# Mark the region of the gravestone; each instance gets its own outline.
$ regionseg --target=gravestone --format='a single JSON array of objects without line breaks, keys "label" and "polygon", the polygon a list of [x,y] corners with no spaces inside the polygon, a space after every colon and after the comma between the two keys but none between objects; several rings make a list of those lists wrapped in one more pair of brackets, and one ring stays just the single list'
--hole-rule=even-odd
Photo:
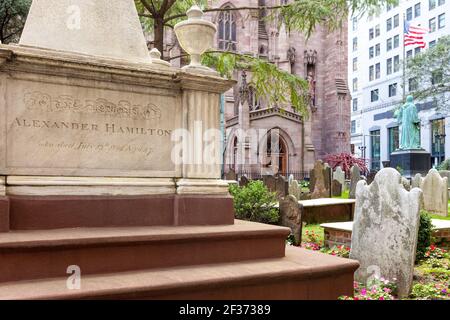
[{"label": "gravestone", "polygon": [[293,174],[290,174],[288,178],[288,184],[290,184],[294,179],[294,178]]},{"label": "gravestone", "polygon": [[229,170],[225,175],[225,180],[233,181],[237,181],[237,175],[235,171],[233,170]]},{"label": "gravestone", "polygon": [[333,179],[338,181],[343,187],[345,183],[345,173],[340,166],[338,166],[333,173]]},{"label": "gravestone", "polygon": [[425,177],[421,180],[420,187],[423,193],[423,202],[425,210],[442,216],[448,216],[448,186],[447,177],[442,178],[438,171],[435,169],[431,169]]},{"label": "gravestone", "polygon": [[356,186],[359,181],[361,180],[361,176],[360,169],[358,166],[355,165],[351,167],[350,174],[350,187],[349,198],[351,199],[355,199]]},{"label": "gravestone", "polygon": [[441,176],[442,177],[444,178],[445,177],[447,178],[448,188],[450,188],[450,171],[448,170],[440,170],[439,173]]},{"label": "gravestone", "polygon": [[419,173],[417,173],[411,180],[411,188],[420,188],[421,183],[422,179],[423,179],[421,174]]},{"label": "gravestone", "polygon": [[402,184],[407,191],[410,191],[411,187],[410,181],[407,178],[403,177],[402,176],[402,181],[401,179]]},{"label": "gravestone", "polygon": [[342,195],[342,184],[337,180],[333,179],[332,184],[332,196],[334,197],[338,197]]},{"label": "gravestone", "polygon": [[248,185],[249,181],[247,177],[244,174],[239,180],[239,185],[240,187],[244,187]]},{"label": "gravestone", "polygon": [[326,162],[325,164],[320,160],[315,162],[314,168],[310,172],[310,190],[312,199],[319,198],[327,198],[331,197],[331,182],[332,170]]},{"label": "gravestone", "polygon": [[301,242],[302,228],[301,211],[296,197],[292,195],[288,195],[280,200],[279,204],[280,212],[280,224],[291,229],[291,233],[295,238],[296,244],[300,244]]},{"label": "gravestone", "polygon": [[289,195],[293,195],[294,196],[298,199],[302,198],[301,197],[301,192],[302,194],[301,188],[297,180],[294,179],[289,182],[289,187],[288,192],[289,190]]},{"label": "gravestone", "polygon": [[272,176],[274,175],[265,175],[267,176],[263,176],[263,182],[269,190],[269,191],[274,192],[277,194],[277,198],[279,199],[286,196],[288,194],[288,190],[289,188],[288,183],[284,177],[280,175]]},{"label": "gravestone", "polygon": [[384,168],[378,172],[371,186],[364,181],[358,182],[356,189],[356,197],[355,214],[353,227],[350,258],[360,261],[360,267],[355,274],[355,281],[367,284],[374,274],[397,283],[399,297],[407,297],[410,291],[412,283],[420,217],[420,204],[422,193],[421,189],[415,188],[410,191],[405,190],[401,182],[401,174],[392,168]]}]

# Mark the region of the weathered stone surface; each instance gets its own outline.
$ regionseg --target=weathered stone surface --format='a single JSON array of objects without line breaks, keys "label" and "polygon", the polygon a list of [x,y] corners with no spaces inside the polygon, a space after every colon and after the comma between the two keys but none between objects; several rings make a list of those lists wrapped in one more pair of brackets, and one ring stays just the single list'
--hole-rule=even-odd
[{"label": "weathered stone surface", "polygon": [[122,59],[142,63],[150,63],[151,61],[134,2],[130,0],[97,0],[93,1],[79,0],[33,0],[20,41],[21,45],[57,50],[73,52],[84,54]]},{"label": "weathered stone surface", "polygon": [[407,178],[403,177],[402,177],[401,181],[403,186],[406,189],[404,190],[410,191],[411,187],[410,181]]},{"label": "weathered stone surface", "polygon": [[378,172],[372,184],[368,186],[365,180],[358,182],[356,189],[356,198],[355,213],[352,237],[352,244],[350,258],[360,261],[360,267],[355,274],[355,281],[366,283],[374,274],[396,282],[398,286],[399,297],[404,297],[409,294],[412,283],[420,217],[420,200],[422,196],[422,191],[416,187],[409,192],[405,190],[401,182],[401,174],[392,168],[385,168]]},{"label": "weathered stone surface", "polygon": [[331,197],[331,168],[326,163],[324,164],[321,160],[315,161],[314,169],[311,170],[310,175],[310,185],[311,197],[312,199],[321,198],[327,198]]},{"label": "weathered stone surface", "polygon": [[290,181],[289,182],[289,187],[288,192],[289,190],[289,195],[292,195],[298,199],[302,198],[301,197],[301,192],[302,194],[301,188],[297,180],[293,179]]},{"label": "weathered stone surface", "polygon": [[277,196],[279,199],[286,196],[288,194],[288,190],[289,188],[288,183],[284,177],[280,175],[275,176],[269,175],[265,176],[263,176],[263,181],[266,186],[271,192],[276,192]]},{"label": "weathered stone surface", "polygon": [[291,234],[294,235],[296,243],[299,244],[301,241],[302,228],[301,211],[296,197],[292,195],[288,195],[287,197],[281,199],[279,203],[280,219],[280,225],[291,228]]},{"label": "weathered stone surface", "polygon": [[440,170],[439,173],[441,176],[442,177],[444,178],[445,177],[447,178],[448,188],[450,188],[450,171],[448,170]]},{"label": "weathered stone surface", "polygon": [[420,187],[422,180],[423,179],[421,174],[419,173],[417,173],[411,180],[411,188],[420,188]]},{"label": "weathered stone surface", "polygon": [[333,173],[333,179],[338,181],[343,187],[345,183],[345,173],[340,166],[338,166]]},{"label": "weathered stone surface", "polygon": [[435,169],[431,169],[427,175],[421,181],[420,187],[423,193],[424,210],[443,216],[447,216],[448,212],[448,192],[447,177],[442,178],[438,171]]},{"label": "weathered stone surface", "polygon": [[355,198],[356,188],[357,183],[361,180],[361,176],[360,169],[358,166],[352,166],[350,173],[350,187],[349,198],[353,199]]},{"label": "weathered stone surface", "polygon": [[237,175],[235,171],[233,170],[229,170],[225,175],[225,180],[228,180],[233,181],[231,180],[237,181]]},{"label": "weathered stone surface", "polygon": [[334,179],[332,182],[332,196],[341,196],[342,192],[342,185],[339,181]]}]

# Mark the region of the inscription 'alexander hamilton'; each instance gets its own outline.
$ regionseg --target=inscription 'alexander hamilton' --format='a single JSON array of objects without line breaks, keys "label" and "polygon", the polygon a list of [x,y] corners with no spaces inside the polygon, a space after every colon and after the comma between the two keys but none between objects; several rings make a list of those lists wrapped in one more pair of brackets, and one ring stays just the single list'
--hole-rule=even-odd
[{"label": "inscription 'alexander hamilton'", "polygon": [[171,136],[172,130],[167,129],[155,128],[134,127],[120,126],[113,123],[106,123],[101,125],[93,123],[83,123],[59,121],[41,120],[32,120],[20,118],[15,118],[13,125],[17,127],[24,128],[49,129],[58,129],[80,131],[86,131],[101,132],[117,134],[147,135],[164,136]]}]

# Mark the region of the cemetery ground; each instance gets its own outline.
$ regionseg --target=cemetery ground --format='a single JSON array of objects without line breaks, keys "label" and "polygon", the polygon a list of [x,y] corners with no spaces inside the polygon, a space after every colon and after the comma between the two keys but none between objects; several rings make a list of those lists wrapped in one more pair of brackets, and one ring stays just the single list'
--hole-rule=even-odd
[{"label": "cemetery ground", "polygon": [[[450,300],[450,255],[448,251],[432,243],[426,250],[423,258],[416,262],[415,268],[413,285],[411,295],[406,299],[429,300]],[[324,246],[324,228],[317,224],[304,225],[302,232],[302,247],[311,250],[319,251],[323,253],[346,258],[349,257],[350,247],[343,245],[328,248]],[[341,299],[368,300],[393,300],[398,298],[395,295],[395,286],[387,280],[382,278],[375,280],[370,287],[354,282],[355,293],[353,298],[347,297],[341,297]],[[427,213],[431,219],[450,220],[450,215],[445,217],[434,214]],[[335,198],[348,198],[348,191],[344,191],[342,195]],[[448,204],[450,208],[450,200]]]}]

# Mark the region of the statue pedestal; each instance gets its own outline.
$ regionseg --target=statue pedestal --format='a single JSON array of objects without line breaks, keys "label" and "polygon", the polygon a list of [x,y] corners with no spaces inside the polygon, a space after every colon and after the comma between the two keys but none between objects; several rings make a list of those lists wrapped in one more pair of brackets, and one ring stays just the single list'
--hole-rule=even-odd
[{"label": "statue pedestal", "polygon": [[394,151],[390,156],[390,167],[397,169],[400,167],[403,171],[401,172],[404,177],[410,178],[419,173],[425,176],[431,167],[431,157],[430,153],[423,149],[413,149],[411,150],[402,150]]}]

